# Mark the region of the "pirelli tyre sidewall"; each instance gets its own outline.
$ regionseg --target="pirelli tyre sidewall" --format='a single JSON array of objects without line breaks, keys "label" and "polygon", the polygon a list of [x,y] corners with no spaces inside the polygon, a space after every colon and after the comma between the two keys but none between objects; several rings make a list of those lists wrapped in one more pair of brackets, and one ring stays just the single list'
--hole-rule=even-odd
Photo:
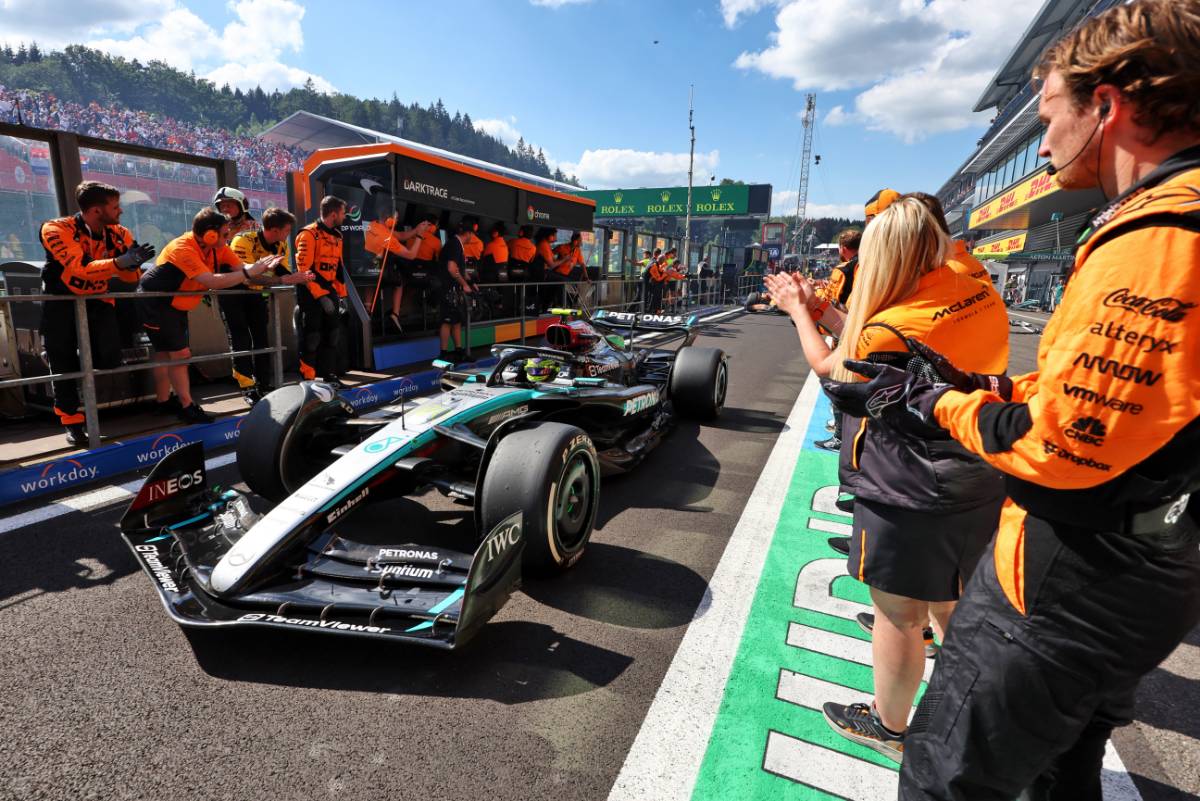
[{"label": "pirelli tyre sidewall", "polygon": [[277,389],[256,403],[241,425],[236,449],[239,472],[249,488],[255,493],[273,502],[280,502],[334,460],[331,451],[332,443],[315,442],[318,430],[332,417],[353,417],[353,409],[338,397],[332,388],[318,382],[303,382]]},{"label": "pirelli tyre sidewall", "polygon": [[498,444],[487,466],[479,499],[482,531],[487,532],[514,512],[522,512],[526,532],[522,571],[527,577],[545,577],[567,570],[581,558],[591,535],[598,507],[600,468],[593,441],[582,429],[562,423],[540,422],[507,434]]},{"label": "pirelli tyre sidewall", "polygon": [[673,406],[684,417],[700,420],[711,420],[717,418],[724,406],[728,384],[728,368],[724,353],[720,349],[689,346],[679,349],[670,377],[670,395]]}]

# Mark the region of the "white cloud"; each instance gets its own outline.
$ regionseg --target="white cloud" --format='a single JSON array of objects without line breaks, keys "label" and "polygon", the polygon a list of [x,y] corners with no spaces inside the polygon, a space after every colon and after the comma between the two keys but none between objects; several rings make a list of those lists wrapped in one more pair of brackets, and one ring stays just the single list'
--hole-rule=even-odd
[{"label": "white cloud", "polygon": [[592,0],[530,0],[531,4],[535,6],[545,7],[557,9],[567,5],[584,4]]},{"label": "white cloud", "polygon": [[896,135],[908,143],[934,133],[985,124],[989,115],[971,112],[972,106],[1043,0],[1010,0],[1002,4],[984,0],[723,0],[722,10],[746,7],[752,12],[770,3],[779,9],[767,48],[739,55],[734,66],[791,81],[796,89],[840,90],[861,89],[850,108],[836,105],[824,118],[829,125],[857,124]]},{"label": "white cloud", "polygon": [[478,119],[473,121],[476,129],[493,137],[510,147],[514,146],[522,136],[521,132],[515,127],[517,117],[510,116],[508,120],[498,119]]},{"label": "white cloud", "polygon": [[[575,175],[586,186],[591,189],[648,187],[687,185],[688,153],[664,153],[626,149],[585,150],[577,163],[559,163],[564,172]],[[715,174],[719,163],[719,150],[695,154],[694,177]]]},{"label": "white cloud", "polygon": [[[806,206],[806,219],[835,218],[862,219],[863,215],[863,204],[825,204],[809,202]],[[776,190],[772,193],[771,216],[793,216],[796,212],[796,202],[798,194],[796,190]]]},{"label": "white cloud", "polygon": [[16,47],[19,43],[36,41],[42,48],[58,48],[93,38],[133,32],[137,27],[162,19],[175,5],[174,0],[0,0],[0,41]]},{"label": "white cloud", "polygon": [[771,4],[774,0],[721,0],[721,11],[726,27],[733,28],[740,16],[752,14],[764,7]]},{"label": "white cloud", "polygon": [[226,63],[207,73],[204,77],[218,86],[228,83],[231,87],[251,90],[260,85],[267,92],[277,89],[285,91],[291,88],[303,86],[308,79],[312,80],[317,91],[327,93],[336,91],[336,87],[323,77],[276,61],[263,61],[246,64]]},{"label": "white cloud", "polygon": [[284,90],[303,85],[310,77],[320,91],[335,91],[330,81],[282,61],[284,53],[302,54],[304,46],[302,23],[306,8],[296,0],[227,0],[225,8],[231,19],[218,31],[190,10],[181,0],[0,0],[0,41],[13,43],[36,41],[42,46],[56,49],[80,43],[120,57],[146,62],[158,60],[184,71],[193,70],[220,85],[249,89],[260,85],[267,91]]}]

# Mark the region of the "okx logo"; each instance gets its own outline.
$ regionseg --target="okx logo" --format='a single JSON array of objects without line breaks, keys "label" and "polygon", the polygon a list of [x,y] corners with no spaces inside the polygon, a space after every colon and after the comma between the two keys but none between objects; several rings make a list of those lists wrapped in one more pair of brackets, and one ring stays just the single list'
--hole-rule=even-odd
[{"label": "okx logo", "polygon": [[1077,419],[1070,427],[1064,431],[1066,437],[1082,443],[1097,446],[1103,445],[1104,437],[1108,434],[1105,424],[1097,418],[1088,416]]}]

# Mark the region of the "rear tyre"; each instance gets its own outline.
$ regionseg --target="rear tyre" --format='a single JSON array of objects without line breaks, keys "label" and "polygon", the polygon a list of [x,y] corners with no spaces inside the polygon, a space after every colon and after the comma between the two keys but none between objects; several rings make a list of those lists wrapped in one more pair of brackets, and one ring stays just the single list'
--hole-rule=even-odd
[{"label": "rear tyre", "polygon": [[513,512],[522,511],[525,540],[522,571],[528,577],[550,576],[570,568],[582,555],[591,535],[598,505],[600,469],[594,446],[589,436],[577,427],[559,423],[544,422],[506,435],[499,443],[487,467],[482,487],[480,507],[483,537]]},{"label": "rear tyre", "polygon": [[723,351],[713,348],[685,347],[678,351],[670,381],[670,392],[673,405],[684,417],[700,420],[711,420],[719,416],[725,402],[728,379],[728,370]]},{"label": "rear tyre", "polygon": [[255,493],[273,502],[280,502],[334,460],[330,452],[332,445],[319,434],[322,424],[334,416],[351,416],[331,390],[323,385],[317,390],[307,383],[284,386],[272,392],[256,403],[241,424],[236,451],[239,471],[247,486]]}]

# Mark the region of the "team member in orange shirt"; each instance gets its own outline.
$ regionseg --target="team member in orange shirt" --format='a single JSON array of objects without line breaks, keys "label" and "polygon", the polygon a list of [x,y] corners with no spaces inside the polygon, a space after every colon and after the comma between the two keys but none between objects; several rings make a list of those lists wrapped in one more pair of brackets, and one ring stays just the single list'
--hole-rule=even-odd
[{"label": "team member in orange shirt", "polygon": [[[529,226],[523,225],[519,227],[517,236],[508,242],[509,258],[508,276],[511,283],[523,283],[533,280],[533,262],[537,256],[537,249],[531,237],[531,230]],[[526,290],[524,295],[526,310],[536,309],[536,290]]]},{"label": "team member in orange shirt", "polygon": [[[143,274],[139,283],[139,292],[187,292],[236,287],[257,278],[258,284],[265,280],[264,274],[282,262],[283,255],[265,256],[247,267],[227,244],[229,219],[214,209],[206,207],[193,218],[192,231],[168,243],[159,255],[155,266]],[[188,312],[196,307],[203,298],[199,295],[139,298],[144,327],[153,346],[155,360],[162,363],[191,357],[189,346]],[[182,407],[177,416],[186,423],[206,423],[214,420],[191,398],[187,364],[166,364],[153,370],[157,402],[168,403],[172,389]]]},{"label": "team member in orange shirt", "polygon": [[[842,444],[839,475],[844,488],[855,495],[853,532],[848,562],[849,573],[869,585],[874,613],[872,637],[875,689],[874,704],[824,704],[825,717],[836,732],[900,762],[909,713],[922,677],[925,659],[923,631],[931,615],[945,631],[962,586],[967,582],[996,527],[1004,488],[998,473],[952,440],[933,441],[902,435],[865,417],[845,416],[845,431],[855,433]],[[905,364],[912,358],[911,340],[954,351],[954,358],[980,372],[1003,374],[1006,368],[1007,317],[1003,304],[980,281],[956,273],[945,263],[949,241],[921,201],[911,198],[896,200],[867,227],[862,238],[862,258],[843,331],[836,350],[829,350],[795,281],[785,274],[764,279],[778,307],[792,316],[807,360],[817,374],[853,379],[841,362],[847,358]]]},{"label": "team member in orange shirt", "polygon": [[[542,228],[534,238],[536,252],[531,264],[532,281],[545,282],[564,281],[565,277],[560,273],[560,268],[569,261],[571,255],[555,256],[553,244],[558,232],[553,228]],[[543,311],[558,303],[562,295],[555,286],[544,285],[539,290],[539,310]]]},{"label": "team member in orange shirt", "polygon": [[1101,799],[1101,763],[1112,728],[1130,721],[1137,684],[1200,622],[1200,506],[1192,497],[1200,488],[1200,383],[1194,358],[1200,347],[1200,135],[1200,0],[1134,0],[1087,20],[1049,49],[1036,73],[1041,85],[1039,114],[1047,126],[1039,154],[1049,160],[1063,189],[1101,188],[1110,199],[1078,242],[1072,276],[1039,345],[1037,371],[1008,380],[965,372],[939,359],[940,381],[928,381],[882,365],[855,367],[873,379],[867,384],[831,385],[829,391],[899,429],[948,434],[1006,474],[1007,499],[994,545],[963,597],[905,745],[901,799],[1011,799],[1027,788],[1034,799]]},{"label": "team member in orange shirt", "polygon": [[[41,226],[40,237],[47,256],[41,277],[45,294],[84,297],[108,292],[110,278],[134,284],[139,279],[138,266],[155,255],[153,245],[137,245],[131,232],[119,224],[122,212],[119,192],[115,187],[87,180],[76,187],[75,198],[80,210],[76,215],[47,221]],[[40,330],[52,373],[67,373],[80,371],[74,302],[47,301],[43,304]],[[119,366],[121,359],[116,308],[112,300],[90,300],[85,303],[93,367],[105,369]],[[66,431],[67,442],[73,445],[88,446],[76,379],[53,382],[54,409]]]},{"label": "team member in orange shirt", "polygon": [[335,196],[325,196],[319,205],[320,219],[302,228],[296,237],[296,262],[298,270],[314,273],[314,280],[299,289],[297,300],[302,318],[302,338],[300,344],[300,371],[303,378],[312,379],[318,376],[336,387],[341,387],[337,361],[347,292],[343,254],[343,241],[340,229],[346,214],[346,202]]}]

